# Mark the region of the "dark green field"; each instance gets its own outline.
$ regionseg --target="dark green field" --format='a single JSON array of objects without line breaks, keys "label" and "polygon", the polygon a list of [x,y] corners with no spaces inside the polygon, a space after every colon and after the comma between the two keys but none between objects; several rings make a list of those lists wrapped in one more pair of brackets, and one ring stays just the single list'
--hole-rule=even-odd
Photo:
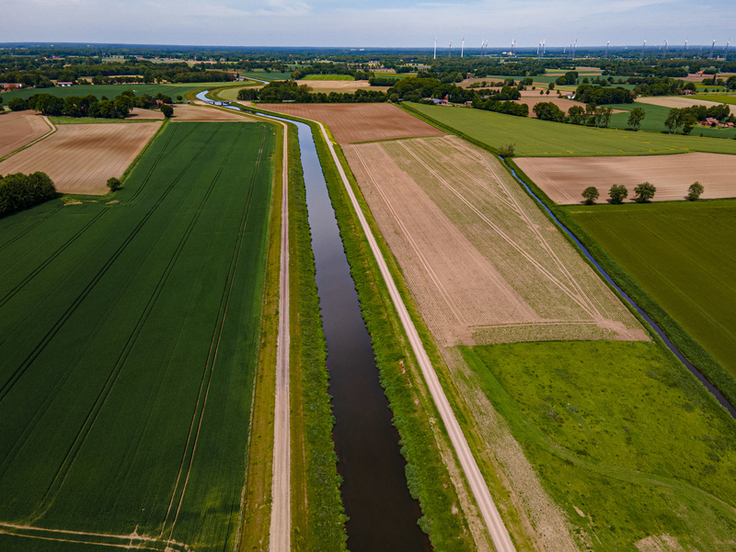
[{"label": "dark green field", "polygon": [[188,92],[216,87],[221,87],[231,84],[235,85],[237,83],[219,83],[192,83],[170,84],[130,84],[108,85],[82,85],[67,87],[62,87],[21,89],[8,92],[2,94],[3,103],[7,105],[8,101],[15,97],[27,99],[35,94],[48,93],[55,96],[63,98],[71,96],[78,96],[83,97],[90,94],[95,95],[99,100],[103,95],[112,100],[126,90],[133,90],[137,95],[148,94],[154,96],[159,93],[169,96],[173,99],[178,95],[184,96]]},{"label": "dark green field", "polygon": [[524,343],[463,348],[463,356],[477,376],[477,384],[506,422],[550,496],[564,511],[585,550],[639,552],[635,543],[649,537],[668,535],[678,539],[680,545],[666,550],[733,551],[736,527],[736,423],[695,378],[673,357],[654,342],[573,342]]},{"label": "dark green field", "polygon": [[724,367],[736,377],[736,288],[733,277],[736,272],[736,226],[736,202],[729,199],[694,203],[687,202],[655,203],[643,205],[597,205],[593,207],[568,207],[564,208],[654,299]]},{"label": "dark green field", "polygon": [[59,199],[0,221],[0,481],[0,532],[14,532],[14,536],[0,535],[0,550],[55,551],[90,548],[66,543],[143,544],[153,550],[173,549],[220,550],[233,548],[243,487],[253,378],[258,349],[267,234],[273,172],[274,133],[269,125],[249,123],[182,123],[168,126],[150,147],[112,204],[102,199],[65,207]]}]

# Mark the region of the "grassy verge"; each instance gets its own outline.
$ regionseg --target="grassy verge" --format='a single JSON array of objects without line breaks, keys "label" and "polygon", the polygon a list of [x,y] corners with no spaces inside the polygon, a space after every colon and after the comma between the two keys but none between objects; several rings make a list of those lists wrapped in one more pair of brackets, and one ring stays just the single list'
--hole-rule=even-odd
[{"label": "grassy verge", "polygon": [[280,125],[275,125],[278,129],[276,138],[277,150],[274,162],[274,181],[269,228],[269,244],[264,282],[262,321],[258,362],[253,395],[247,465],[237,551],[268,550],[271,505],[275,394],[274,395],[279,315],[278,311],[280,282],[280,245],[282,186],[282,170],[283,130]]},{"label": "grassy verge", "polygon": [[658,324],[673,343],[680,351],[732,404],[736,405],[736,379],[724,368],[650,295],[643,288],[638,281],[634,278],[612,258],[610,254],[587,233],[569,213],[567,209],[558,206],[535,184],[523,172],[512,160],[508,160],[508,164],[560,221],[566,227],[572,232],[616,283],[628,295]]},{"label": "grassy verge", "polygon": [[565,512],[588,550],[637,550],[633,543],[654,535],[672,535],[687,549],[712,550],[731,549],[736,522],[734,506],[736,463],[736,424],[723,409],[716,408],[706,390],[656,343],[599,341],[528,343],[462,348],[465,360],[478,377],[482,391],[505,420],[539,476],[546,491]]},{"label": "grassy verge", "polygon": [[332,438],[333,418],[328,388],[329,384],[326,366],[326,345],[322,328],[306,202],[306,192],[301,167],[297,134],[294,129],[289,134],[289,206],[291,339],[290,362],[292,461],[292,545],[295,550],[345,550],[346,535],[344,525],[346,521],[340,495],[340,479],[336,467],[337,458]]}]

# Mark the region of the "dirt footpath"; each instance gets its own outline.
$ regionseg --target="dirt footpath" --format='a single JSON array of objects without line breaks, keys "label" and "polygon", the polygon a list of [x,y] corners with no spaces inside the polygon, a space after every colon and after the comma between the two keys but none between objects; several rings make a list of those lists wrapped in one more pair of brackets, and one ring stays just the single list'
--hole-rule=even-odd
[{"label": "dirt footpath", "polygon": [[703,199],[726,198],[736,197],[736,155],[701,153],[670,155],[622,157],[530,158],[518,158],[514,160],[528,177],[534,182],[555,202],[561,204],[582,203],[581,191],[590,186],[595,186],[601,195],[599,202],[607,201],[609,188],[615,184],[624,184],[629,190],[628,201],[633,201],[635,186],[646,181],[658,188],[653,201],[685,200],[691,183],[698,181],[704,186]]}]

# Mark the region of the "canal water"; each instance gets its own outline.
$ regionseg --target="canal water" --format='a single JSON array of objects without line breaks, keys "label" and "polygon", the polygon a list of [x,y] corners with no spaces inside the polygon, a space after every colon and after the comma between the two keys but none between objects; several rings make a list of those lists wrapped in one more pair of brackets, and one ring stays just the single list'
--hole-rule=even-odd
[{"label": "canal water", "polygon": [[[347,517],[348,549],[352,552],[431,552],[432,548],[427,536],[416,523],[422,514],[418,502],[409,495],[405,471],[406,462],[400,453],[399,434],[392,424],[392,413],[380,382],[369,333],[362,318],[358,297],[347,260],[310,127],[303,123],[267,116],[297,125],[315,263],[317,285],[327,350],[327,362],[335,423],[333,435],[338,461],[337,469],[343,480],[341,493]],[[201,100],[235,109],[239,107],[207,99],[205,90],[196,96]]]}]

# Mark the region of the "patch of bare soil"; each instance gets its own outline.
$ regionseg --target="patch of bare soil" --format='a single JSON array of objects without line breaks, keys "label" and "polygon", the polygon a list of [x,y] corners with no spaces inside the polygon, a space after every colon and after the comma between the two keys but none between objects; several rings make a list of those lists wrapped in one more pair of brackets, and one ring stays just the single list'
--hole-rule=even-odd
[{"label": "patch of bare soil", "polygon": [[[677,108],[690,107],[696,105],[702,105],[706,107],[711,107],[720,105],[724,105],[719,102],[692,98],[687,96],[658,96],[656,97],[641,97],[636,99],[636,103],[641,103],[671,108]],[[736,106],[730,105],[729,107],[732,114],[736,113]]]},{"label": "patch of bare soil", "polygon": [[11,112],[0,115],[0,157],[3,157],[48,133],[51,129],[42,116],[31,110]]},{"label": "patch of bare soil", "polygon": [[188,104],[178,104],[174,105],[174,113],[171,121],[236,121],[243,122],[249,119],[235,112],[230,112],[208,106],[202,102],[202,105]]},{"label": "patch of bare soil", "polygon": [[330,92],[343,93],[353,93],[359,90],[369,90],[386,92],[390,87],[371,86],[368,81],[330,81],[308,80],[297,80],[297,84],[302,85],[306,85],[310,87],[314,93],[324,93],[329,94]]},{"label": "patch of bare soil", "polygon": [[629,201],[633,201],[635,186],[643,182],[649,182],[657,188],[653,201],[685,200],[691,183],[698,181],[704,186],[703,199],[726,198],[736,197],[736,155],[700,153],[653,156],[551,158],[517,158],[515,161],[531,180],[535,182],[553,201],[559,204],[583,203],[581,193],[586,187],[595,186],[600,194],[599,202],[607,201],[608,191],[613,184],[624,185],[629,189]]},{"label": "patch of bare soil", "polygon": [[62,193],[95,194],[103,194],[107,192],[106,183],[110,177],[120,177],[137,155],[158,129],[160,122],[133,124],[74,124],[60,125],[57,131],[50,136],[0,163],[0,174],[5,174],[18,172],[29,173],[40,171],[47,173],[54,182],[57,190]]},{"label": "patch of bare soil", "polygon": [[430,329],[443,346],[546,340],[589,339],[647,340],[646,334],[638,322],[491,155],[469,145],[454,136],[345,146],[345,154],[382,232],[402,267],[407,283]]},{"label": "patch of bare soil", "polygon": [[[635,543],[635,546],[642,552],[685,552],[685,549],[679,544],[678,539],[666,534],[665,535],[655,536],[650,536]],[[695,549],[694,552],[698,552]]]},{"label": "patch of bare soil", "polygon": [[423,136],[443,136],[444,133],[392,105],[383,103],[355,104],[303,104],[284,103],[280,104],[259,104],[260,108],[323,122],[328,125],[338,143],[344,144]]},{"label": "patch of bare soil", "polygon": [[144,120],[163,120],[165,117],[161,111],[148,109],[137,108],[133,108],[130,113],[126,119]]}]

